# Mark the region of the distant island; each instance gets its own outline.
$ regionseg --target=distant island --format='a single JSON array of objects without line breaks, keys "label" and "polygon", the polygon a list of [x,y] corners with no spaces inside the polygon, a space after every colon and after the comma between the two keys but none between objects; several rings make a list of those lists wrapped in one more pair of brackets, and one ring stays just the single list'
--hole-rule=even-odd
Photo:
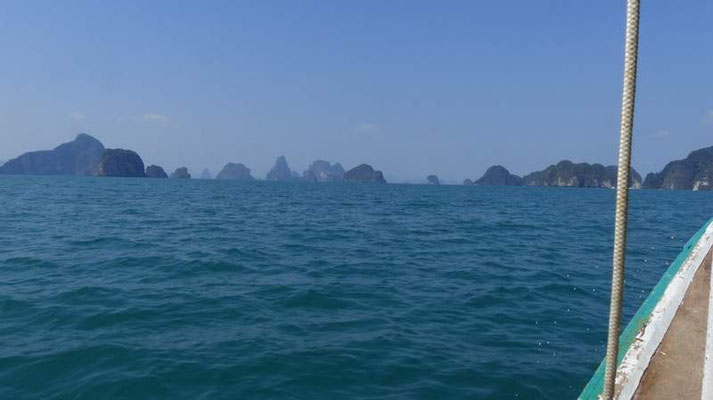
[{"label": "distant island", "polygon": [[[170,178],[163,168],[157,165],[146,166],[137,152],[126,149],[108,149],[97,139],[85,133],[80,133],[73,141],[62,144],[51,150],[32,151],[0,164],[0,175],[59,175],[156,178]],[[480,178],[466,178],[462,183],[467,186],[528,186],[551,187],[615,188],[617,184],[617,167],[598,164],[580,163],[564,160],[521,177],[511,173],[503,165],[490,166]],[[632,167],[630,187],[636,189],[695,190],[713,190],[713,146],[691,152],[685,159],[670,162],[659,173],[649,173],[644,180]],[[387,183],[383,173],[368,164],[361,164],[349,170],[345,170],[340,163],[332,163],[321,159],[315,161],[301,174],[291,169],[285,156],[281,154],[264,178],[268,181],[300,182]],[[215,180],[255,181],[250,169],[242,163],[228,162],[216,176]],[[169,175],[175,179],[191,179],[192,176],[186,167],[180,167]],[[437,175],[427,175],[425,183],[440,186],[441,182]],[[212,179],[211,172],[205,168],[200,175],[201,179]]]},{"label": "distant island", "polygon": [[178,167],[170,176],[170,178],[175,179],[190,179],[191,175],[186,167]]},{"label": "distant island", "polygon": [[250,181],[254,181],[256,178],[252,177],[250,169],[244,165],[240,163],[227,163],[223,168],[216,177],[217,180],[227,180]]},{"label": "distant island", "polygon": [[97,176],[116,177],[146,177],[146,175],[143,161],[137,153],[131,150],[119,149],[106,149],[103,154],[97,166]]},{"label": "distant island", "polygon": [[334,164],[324,160],[315,160],[303,174],[302,179],[311,182],[342,182],[345,172],[344,168],[338,162]]},{"label": "distant island", "polygon": [[[99,140],[85,133],[80,133],[73,141],[62,144],[52,150],[35,151],[23,154],[16,158],[0,164],[0,174],[9,175],[63,175],[117,177],[142,177],[164,179],[170,177],[163,168],[152,164],[145,168],[142,158],[135,151],[123,149],[106,149]],[[386,183],[381,171],[375,171],[370,165],[364,164],[346,172],[339,163],[332,164],[323,160],[316,160],[302,175],[290,169],[285,156],[279,156],[266,177],[267,181],[349,182]],[[250,169],[241,163],[228,162],[214,179],[221,180],[254,181]],[[192,176],[186,167],[180,167],[170,174],[171,179],[191,179]],[[205,168],[201,174],[201,179],[211,179],[211,172]]]},{"label": "distant island", "polygon": [[106,149],[101,142],[87,134],[81,133],[71,142],[63,144],[51,150],[29,152],[6,162],[0,168],[0,174],[51,175],[80,175],[84,176],[97,175],[100,162]]},{"label": "distant island", "polygon": [[489,167],[484,175],[474,182],[468,179],[466,180],[465,184],[474,184],[486,186],[518,186],[522,185],[523,179],[516,175],[511,174],[507,169],[499,165]]},{"label": "distant island", "polygon": [[[296,171],[291,170],[287,163],[285,156],[279,156],[276,160],[274,165],[270,171],[266,174],[266,180],[271,181],[281,181],[285,182],[290,181],[325,182],[342,182],[346,173],[340,163],[331,164],[330,162],[323,160],[317,160],[310,164],[309,168],[300,176]],[[365,181],[369,181],[368,177]]]},{"label": "distant island", "polygon": [[266,180],[271,181],[290,181],[299,180],[300,178],[298,173],[291,170],[288,165],[285,156],[279,156],[276,160],[274,165],[271,169],[266,176]]},{"label": "distant island", "polygon": [[385,179],[382,172],[374,170],[370,165],[366,164],[362,164],[344,173],[343,180],[345,182],[375,183],[386,183]]},{"label": "distant island", "polygon": [[686,159],[673,161],[666,165],[662,171],[658,173],[649,173],[646,177],[643,184],[643,188],[650,189],[691,190],[713,190],[713,146],[691,152]]},{"label": "distant island", "polygon": [[[563,187],[614,188],[617,184],[617,167],[598,164],[576,163],[566,160],[521,177],[511,174],[505,167],[497,165],[488,168],[484,175],[475,181],[468,179],[464,180],[464,185],[501,186],[530,186]],[[640,174],[632,168],[630,187],[637,189],[694,190],[713,190],[713,146],[692,151],[685,159],[673,161],[667,164],[661,172],[647,174],[643,182]]]},{"label": "distant island", "polygon": [[[604,166],[600,164],[574,163],[568,160],[564,160],[554,165],[549,166],[543,170],[534,172],[522,177],[512,174],[504,167],[499,165],[490,167],[481,178],[474,181],[466,180],[465,184],[487,186],[526,186],[559,187],[602,188],[615,188],[617,183],[617,166]],[[630,187],[637,189],[642,187],[641,177],[632,167]]]},{"label": "distant island", "polygon": [[155,165],[151,165],[146,168],[146,177],[151,178],[160,178],[164,179],[169,177],[168,176],[162,167]]},{"label": "distant island", "polygon": [[437,175],[435,175],[431,174],[433,175],[428,175],[426,178],[426,182],[431,185],[440,185],[440,180]]}]

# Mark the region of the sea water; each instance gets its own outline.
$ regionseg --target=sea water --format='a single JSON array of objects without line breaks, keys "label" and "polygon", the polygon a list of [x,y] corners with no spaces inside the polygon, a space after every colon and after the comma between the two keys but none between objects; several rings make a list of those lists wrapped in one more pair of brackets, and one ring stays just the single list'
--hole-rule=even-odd
[{"label": "sea water", "polygon": [[[603,357],[608,310],[615,191],[600,189],[294,183],[0,176],[0,399],[462,399],[559,399],[576,397]],[[624,317],[627,322],[690,236],[713,215],[713,193],[632,190]]]}]

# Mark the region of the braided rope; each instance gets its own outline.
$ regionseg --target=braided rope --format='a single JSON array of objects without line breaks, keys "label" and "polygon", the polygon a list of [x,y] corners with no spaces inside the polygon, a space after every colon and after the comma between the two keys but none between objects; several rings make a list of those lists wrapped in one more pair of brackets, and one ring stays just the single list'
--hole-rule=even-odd
[{"label": "braided rope", "polygon": [[639,0],[627,0],[627,8],[625,64],[621,116],[619,153],[617,179],[615,225],[612,281],[608,336],[607,341],[606,363],[603,399],[612,399],[614,395],[615,381],[618,353],[618,340],[620,332],[622,301],[622,296],[624,283],[627,218],[631,160],[631,150],[635,97],[637,65],[639,10]]}]

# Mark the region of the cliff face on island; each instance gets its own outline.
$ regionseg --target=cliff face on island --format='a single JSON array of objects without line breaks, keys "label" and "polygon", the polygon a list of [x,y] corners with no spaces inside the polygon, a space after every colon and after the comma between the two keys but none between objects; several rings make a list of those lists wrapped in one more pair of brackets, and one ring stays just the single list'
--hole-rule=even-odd
[{"label": "cliff face on island", "polygon": [[59,175],[95,175],[98,171],[98,166],[105,149],[101,142],[89,135],[81,133],[71,142],[65,143],[52,150],[30,152],[8,161],[0,167],[0,174]]},{"label": "cliff face on island", "polygon": [[[552,165],[541,171],[534,172],[523,177],[523,184],[530,186],[565,187],[611,188],[616,187],[617,181],[617,166],[604,166],[600,164],[576,163],[566,160],[560,161],[557,165]],[[642,184],[642,178],[632,167],[630,187],[636,188],[640,188]]]},{"label": "cliff face on island", "polygon": [[179,167],[169,176],[173,179],[190,179],[191,175],[186,167]]},{"label": "cliff face on island", "polygon": [[221,180],[255,181],[256,180],[252,177],[250,169],[244,165],[240,163],[227,163],[224,167],[215,178]]},{"label": "cliff face on island", "polygon": [[691,152],[685,159],[673,161],[667,164],[661,172],[648,174],[643,184],[643,188],[652,189],[691,190],[713,190],[713,146]]},{"label": "cliff face on island", "polygon": [[155,165],[151,165],[146,168],[145,174],[147,178],[168,178],[168,176],[162,167]]},{"label": "cliff face on island", "polygon": [[345,172],[340,163],[330,164],[330,162],[322,160],[315,160],[303,174],[303,180],[313,182],[337,182],[342,181]]},{"label": "cliff face on island", "polygon": [[516,175],[511,174],[507,169],[499,165],[489,167],[481,178],[469,184],[485,186],[518,186],[522,185],[523,179]]},{"label": "cliff face on island", "polygon": [[362,164],[346,172],[343,177],[344,182],[352,182],[375,183],[386,183],[386,182],[381,171],[377,171],[373,169],[370,165],[366,164]]},{"label": "cliff face on island", "polygon": [[[565,187],[610,188],[616,187],[617,175],[617,166],[604,166],[600,164],[576,163],[564,160],[541,171],[537,171],[522,177],[512,174],[504,167],[497,165],[490,167],[482,177],[474,182],[467,179],[463,182],[466,185],[472,184],[484,186],[523,186]],[[641,176],[632,168],[630,188],[640,188],[642,184]]]},{"label": "cliff face on island", "polygon": [[98,166],[97,176],[118,177],[145,177],[144,163],[138,154],[134,151],[121,149],[106,149],[103,154]]},{"label": "cliff face on island", "polygon": [[[144,170],[144,163],[135,151],[120,149],[106,149],[100,141],[82,132],[72,141],[58,146],[52,150],[36,151],[25,153],[4,163],[0,162],[0,174],[39,175],[68,175],[166,178],[167,174],[160,166],[152,165]],[[617,167],[598,164],[578,163],[565,160],[521,177],[510,173],[505,167],[498,165],[491,166],[478,180],[464,179],[463,185],[494,186],[521,186],[614,188],[617,184]],[[630,187],[635,188],[685,190],[713,190],[713,146],[693,151],[685,159],[669,162],[661,172],[648,174],[643,182],[640,175],[632,168]],[[386,183],[382,172],[376,170],[366,163],[345,172],[341,164],[320,160],[314,161],[301,177],[296,172],[291,170],[284,156],[279,156],[266,176],[266,180],[277,181],[342,182],[359,182]],[[215,178],[222,180],[237,180],[250,181],[255,180],[246,166],[239,163],[228,163]],[[183,166],[171,174],[171,178],[191,178],[188,170]],[[441,180],[435,175],[430,175],[425,178],[428,184],[439,185]],[[210,173],[206,168],[201,175],[201,179],[210,179]]]},{"label": "cliff face on island", "polygon": [[284,156],[279,156],[276,160],[274,165],[271,169],[266,176],[266,180],[271,181],[289,181],[299,179],[299,175],[295,172],[290,169]]}]

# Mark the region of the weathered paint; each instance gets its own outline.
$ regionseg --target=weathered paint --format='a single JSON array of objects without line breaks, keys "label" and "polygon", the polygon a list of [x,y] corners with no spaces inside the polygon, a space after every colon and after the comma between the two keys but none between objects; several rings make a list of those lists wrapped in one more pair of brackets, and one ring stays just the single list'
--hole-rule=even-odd
[{"label": "weathered paint", "polygon": [[[652,358],[661,344],[680,308],[696,276],[706,260],[713,241],[713,225],[711,225],[693,248],[691,253],[667,287],[662,297],[656,305],[645,328],[639,333],[624,357],[617,371],[617,380],[615,392],[617,399],[631,399],[637,391],[644,373],[649,367]],[[708,286],[707,280],[703,286]]]},{"label": "weathered paint", "polygon": [[[664,296],[667,289],[691,255],[696,246],[713,222],[713,218],[693,235],[693,236],[686,244],[681,252],[665,272],[660,280],[649,295],[620,336],[619,343],[619,352],[617,361],[617,365],[620,366],[627,353],[628,353],[638,336],[640,336],[645,327],[651,322],[654,311]],[[602,392],[604,375],[604,363],[602,361],[593,376],[580,395],[578,399],[585,400],[594,400],[598,399]]]}]

